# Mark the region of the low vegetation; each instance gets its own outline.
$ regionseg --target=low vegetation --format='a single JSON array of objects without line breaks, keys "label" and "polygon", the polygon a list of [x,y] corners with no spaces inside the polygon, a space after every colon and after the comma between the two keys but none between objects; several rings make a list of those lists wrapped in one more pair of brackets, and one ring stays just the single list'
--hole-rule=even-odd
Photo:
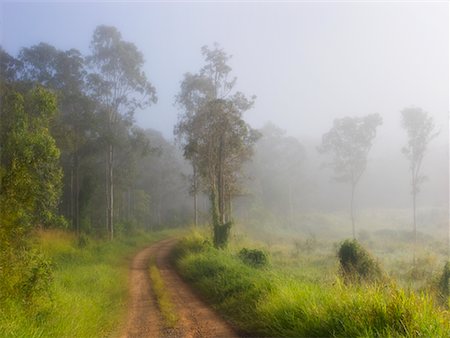
[{"label": "low vegetation", "polygon": [[164,282],[162,278],[159,270],[153,262],[150,267],[150,274],[151,284],[157,299],[158,306],[165,321],[165,325],[169,328],[173,328],[178,321],[178,317],[175,310],[174,306],[170,299],[170,297],[166,290]]},{"label": "low vegetation", "polygon": [[341,245],[338,252],[338,256],[340,264],[342,276],[348,282],[358,282],[362,281],[369,282],[379,281],[382,279],[383,275],[382,271],[379,265],[366,249],[355,240],[345,240]]},{"label": "low vegetation", "polygon": [[[118,238],[112,242],[98,241],[84,236],[81,240],[71,233],[53,230],[38,233],[32,247],[32,251],[37,253],[32,257],[40,257],[39,264],[25,274],[29,279],[35,276],[31,272],[38,274],[46,273],[46,279],[41,276],[37,279],[41,283],[45,282],[45,287],[37,285],[31,294],[33,298],[26,304],[14,294],[2,294],[0,300],[0,337],[100,337],[110,335],[116,331],[125,313],[128,291],[128,259],[134,252],[143,246],[168,236],[171,232],[138,233],[127,238]],[[24,292],[28,292],[27,284],[23,284]],[[44,263],[49,265],[51,269],[45,269]]]},{"label": "low vegetation", "polygon": [[337,274],[332,282],[314,281],[285,273],[280,268],[255,269],[242,262],[238,254],[231,250],[218,250],[214,248],[198,234],[194,234],[180,242],[174,254],[176,265],[181,274],[201,292],[203,296],[236,326],[245,333],[260,336],[304,336],[313,337],[334,336],[338,337],[359,336],[415,336],[442,337],[450,335],[450,317],[448,313],[439,308],[428,294],[415,292],[398,286],[395,282],[377,283],[344,283]]}]

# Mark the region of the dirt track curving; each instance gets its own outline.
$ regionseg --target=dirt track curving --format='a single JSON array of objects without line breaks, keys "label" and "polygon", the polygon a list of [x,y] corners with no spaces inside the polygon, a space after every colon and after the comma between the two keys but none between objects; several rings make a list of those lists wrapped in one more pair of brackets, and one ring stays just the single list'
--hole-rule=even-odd
[{"label": "dirt track curving", "polygon": [[[130,267],[130,302],[127,321],[122,337],[193,337],[197,338],[212,337],[238,337],[232,328],[198,297],[184,281],[176,273],[170,263],[169,257],[172,249],[176,243],[176,239],[169,239],[154,244],[138,253],[134,258]],[[179,319],[175,328],[166,328],[152,289],[149,276],[149,264],[152,259],[156,259],[156,264],[164,281],[167,291],[176,310]]]}]

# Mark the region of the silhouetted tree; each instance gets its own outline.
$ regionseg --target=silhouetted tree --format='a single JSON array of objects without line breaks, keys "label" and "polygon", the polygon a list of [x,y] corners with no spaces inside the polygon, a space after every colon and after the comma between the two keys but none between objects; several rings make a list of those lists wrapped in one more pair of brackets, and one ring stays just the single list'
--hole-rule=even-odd
[{"label": "silhouetted tree", "polygon": [[321,144],[318,149],[320,153],[329,153],[332,157],[331,162],[325,164],[334,170],[334,179],[339,182],[351,183],[351,193],[350,206],[353,238],[355,238],[354,199],[355,189],[359,181],[367,166],[367,157],[372,145],[372,142],[376,135],[376,128],[382,124],[382,119],[379,114],[371,114],[364,117],[346,117],[334,120],[333,126],[329,132],[323,135]]},{"label": "silhouetted tree", "polygon": [[428,145],[438,134],[435,130],[433,118],[420,108],[406,108],[401,111],[402,119],[401,123],[407,134],[408,142],[406,146],[402,148],[402,152],[408,160],[410,165],[411,183],[411,192],[413,200],[413,220],[414,242],[414,254],[413,259],[415,263],[415,254],[417,242],[416,208],[416,201],[417,195],[420,191],[420,186],[425,182],[426,177],[422,172],[422,167],[423,161]]}]

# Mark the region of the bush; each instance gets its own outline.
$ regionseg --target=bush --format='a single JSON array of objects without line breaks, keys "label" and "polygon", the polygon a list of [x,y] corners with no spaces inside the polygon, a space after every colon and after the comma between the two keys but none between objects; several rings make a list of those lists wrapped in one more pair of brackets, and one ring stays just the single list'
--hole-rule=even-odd
[{"label": "bush", "polygon": [[347,282],[360,281],[372,281],[381,280],[383,276],[382,271],[377,262],[371,257],[370,253],[355,240],[345,240],[341,245],[338,252],[338,257],[340,262],[341,272],[344,278]]},{"label": "bush", "polygon": [[184,256],[188,253],[199,253],[207,250],[212,248],[212,243],[198,232],[193,232],[188,236],[184,237],[177,246],[176,246],[171,255],[173,259]]},{"label": "bush", "polygon": [[238,255],[241,260],[241,261],[250,266],[257,268],[263,267],[267,265],[268,263],[268,256],[264,251],[257,249],[250,249],[244,248],[240,250],[239,255]]},{"label": "bush", "polygon": [[50,262],[42,253],[37,250],[27,247],[25,248],[4,250],[0,256],[0,269],[1,273],[0,286],[0,302],[8,299],[15,299],[29,307],[40,303],[50,301],[50,287],[52,279],[51,266]]}]

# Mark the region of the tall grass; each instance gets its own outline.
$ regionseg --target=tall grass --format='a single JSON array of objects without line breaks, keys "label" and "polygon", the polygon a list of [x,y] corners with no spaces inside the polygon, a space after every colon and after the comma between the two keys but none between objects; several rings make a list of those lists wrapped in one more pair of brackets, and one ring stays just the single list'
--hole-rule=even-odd
[{"label": "tall grass", "polygon": [[128,268],[129,260],[136,251],[143,246],[173,234],[173,232],[140,233],[128,238],[120,238],[110,242],[90,240],[81,242],[72,234],[60,231],[48,231],[38,233],[35,237],[33,246],[47,256],[52,263],[52,280],[48,301],[32,309],[11,299],[0,306],[0,337],[97,337],[110,336],[117,331],[125,314],[128,291]]},{"label": "tall grass", "polygon": [[367,336],[372,337],[415,336],[438,337],[450,337],[450,317],[448,312],[439,309],[427,294],[405,290],[394,283],[363,285],[346,285],[336,275],[332,282],[327,279],[313,281],[307,278],[294,278],[292,274],[283,273],[281,269],[273,266],[263,269],[256,269],[242,263],[233,251],[215,250],[197,234],[181,241],[176,252],[176,263],[180,273],[200,291],[206,299],[236,326],[247,334],[260,336],[333,337]]}]

